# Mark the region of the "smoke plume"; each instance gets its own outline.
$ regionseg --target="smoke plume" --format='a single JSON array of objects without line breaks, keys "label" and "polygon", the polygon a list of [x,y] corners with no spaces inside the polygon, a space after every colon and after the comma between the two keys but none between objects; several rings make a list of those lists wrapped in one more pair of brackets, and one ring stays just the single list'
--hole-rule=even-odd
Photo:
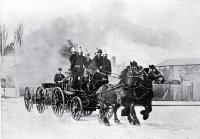
[{"label": "smoke plume", "polygon": [[156,3],[154,1],[148,2],[139,2],[135,1],[131,2],[119,1],[111,1],[96,2],[90,3],[89,11],[85,12],[78,12],[50,18],[48,21],[42,22],[37,29],[29,31],[28,35],[24,37],[23,50],[24,48],[24,60],[19,65],[19,71],[21,74],[23,84],[32,83],[36,84],[47,81],[52,81],[58,67],[62,67],[65,72],[69,67],[69,62],[68,58],[70,54],[70,49],[67,44],[67,40],[71,39],[73,43],[78,43],[84,50],[87,49],[93,55],[96,48],[106,48],[109,56],[117,55],[117,63],[120,59],[126,62],[130,60],[136,60],[140,65],[156,64],[168,58],[181,57],[187,57],[183,54],[188,50],[187,45],[192,46],[194,51],[188,52],[188,56],[192,56],[196,57],[198,56],[196,44],[199,44],[198,37],[200,35],[198,31],[192,30],[194,26],[199,26],[198,22],[187,23],[193,19],[199,19],[195,11],[187,10],[193,8],[193,5],[189,5],[185,2],[182,7],[179,2],[175,1],[172,5],[166,2]]}]

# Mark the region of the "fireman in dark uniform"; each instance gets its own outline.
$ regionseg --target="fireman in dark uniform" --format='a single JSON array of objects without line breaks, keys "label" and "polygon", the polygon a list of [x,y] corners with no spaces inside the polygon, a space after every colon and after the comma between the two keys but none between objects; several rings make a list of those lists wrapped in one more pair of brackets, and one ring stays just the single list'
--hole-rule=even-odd
[{"label": "fireman in dark uniform", "polygon": [[58,68],[58,72],[54,77],[54,81],[57,85],[63,89],[64,85],[63,87],[63,81],[65,78],[65,76],[60,72],[62,72],[62,68]]},{"label": "fireman in dark uniform", "polygon": [[82,88],[84,90],[85,90],[89,91],[90,89],[89,85],[90,87],[91,75],[89,73],[88,68],[92,61],[90,57],[90,53],[88,53],[87,49],[86,52],[84,59],[84,67],[85,67],[83,76],[82,85],[83,83]]},{"label": "fireman in dark uniform", "polygon": [[83,52],[81,46],[78,50],[77,60],[76,58],[77,62],[77,64],[80,66],[78,70],[77,69],[78,73],[77,71],[78,76],[77,74],[78,78],[78,86],[79,84],[78,89],[80,90],[84,90],[82,89],[83,81],[83,77],[85,65],[85,57],[83,56]]},{"label": "fireman in dark uniform", "polygon": [[72,52],[72,55],[70,56],[71,66],[70,68],[71,70],[73,80],[72,83],[72,88],[75,89],[81,90],[82,88],[82,82],[84,70],[84,58],[83,53],[81,48],[80,47],[77,54],[77,52],[73,54]]},{"label": "fireman in dark uniform", "polygon": [[78,55],[76,51],[75,47],[72,47],[71,52],[71,56],[69,58],[70,64],[71,62],[70,68],[72,79],[72,88],[75,88],[73,89],[77,88],[77,83],[78,85],[77,81],[76,77],[77,79],[76,74],[77,76],[77,69],[76,71],[77,67],[77,61],[76,63],[77,55]]},{"label": "fireman in dark uniform", "polygon": [[96,67],[98,72],[101,71],[102,71],[103,67],[103,63],[102,50],[100,49],[98,49],[97,54],[92,60],[92,64],[93,62]]},{"label": "fireman in dark uniform", "polygon": [[85,56],[85,61],[84,59],[85,64],[85,68],[89,68],[88,67],[91,63],[92,61],[90,57],[90,53],[87,52]]},{"label": "fireman in dark uniform", "polygon": [[111,75],[112,71],[111,65],[111,61],[107,58],[107,53],[104,53],[103,58],[103,71],[102,71],[105,75],[104,74],[103,78],[105,82],[103,83],[108,84],[109,83],[108,79],[108,75]]},{"label": "fireman in dark uniform", "polygon": [[74,47],[72,47],[71,52],[71,57],[70,55],[69,60],[71,64],[70,68],[71,72],[72,72],[75,67],[75,62],[77,55],[77,53]]},{"label": "fireman in dark uniform", "polygon": [[95,90],[102,86],[103,85],[102,78],[103,80],[103,75],[101,74],[103,70],[103,63],[102,50],[100,49],[98,49],[97,54],[92,60],[92,61],[89,67],[93,70],[95,70],[92,81],[93,87]]}]

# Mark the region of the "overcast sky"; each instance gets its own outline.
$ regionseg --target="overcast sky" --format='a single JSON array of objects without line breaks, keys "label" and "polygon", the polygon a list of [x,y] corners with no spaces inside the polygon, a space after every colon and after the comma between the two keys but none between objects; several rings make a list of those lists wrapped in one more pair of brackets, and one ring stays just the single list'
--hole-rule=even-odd
[{"label": "overcast sky", "polygon": [[[102,48],[106,48],[109,55],[116,55],[120,60],[124,61],[135,60],[142,65],[153,64],[157,64],[168,58],[200,58],[200,0],[1,0],[1,8],[2,12],[0,20],[8,28],[9,32],[13,32],[18,23],[24,23],[24,38],[31,37],[32,33],[42,29],[45,25],[45,30],[47,31],[55,26],[59,36],[62,35],[66,36],[66,40],[70,38],[84,47],[94,51],[97,47]],[[64,33],[59,30],[64,30]],[[40,36],[45,38],[47,36]],[[57,41],[64,41],[62,39]]]}]

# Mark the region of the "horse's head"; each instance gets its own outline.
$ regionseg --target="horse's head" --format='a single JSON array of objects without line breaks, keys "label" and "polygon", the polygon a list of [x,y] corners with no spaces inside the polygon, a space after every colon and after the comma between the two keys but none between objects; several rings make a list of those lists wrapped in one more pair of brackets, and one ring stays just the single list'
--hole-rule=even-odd
[{"label": "horse's head", "polygon": [[124,69],[121,73],[119,77],[121,79],[120,82],[120,83],[124,83],[130,87],[134,86],[135,84],[136,86],[139,81],[140,79],[141,81],[140,74],[140,68],[137,63],[137,62],[134,61],[129,63],[131,64],[125,68],[127,69]]},{"label": "horse's head", "polygon": [[126,84],[129,86],[133,86],[137,85],[137,84],[140,79],[140,68],[137,63],[138,62],[132,61],[134,62],[130,62],[130,66],[127,67],[129,67],[127,71],[126,78]]},{"label": "horse's head", "polygon": [[155,77],[155,82],[156,82],[160,84],[161,82],[161,84],[165,82],[163,81],[165,81],[163,76],[154,65],[149,65],[149,73],[152,73],[156,78]]}]

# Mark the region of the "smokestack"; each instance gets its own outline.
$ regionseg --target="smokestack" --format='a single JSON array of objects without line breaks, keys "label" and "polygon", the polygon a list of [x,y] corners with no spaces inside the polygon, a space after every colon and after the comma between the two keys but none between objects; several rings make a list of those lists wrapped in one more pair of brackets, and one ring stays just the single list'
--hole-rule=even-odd
[{"label": "smokestack", "polygon": [[114,68],[116,65],[116,57],[114,56],[111,57],[111,62]]}]

